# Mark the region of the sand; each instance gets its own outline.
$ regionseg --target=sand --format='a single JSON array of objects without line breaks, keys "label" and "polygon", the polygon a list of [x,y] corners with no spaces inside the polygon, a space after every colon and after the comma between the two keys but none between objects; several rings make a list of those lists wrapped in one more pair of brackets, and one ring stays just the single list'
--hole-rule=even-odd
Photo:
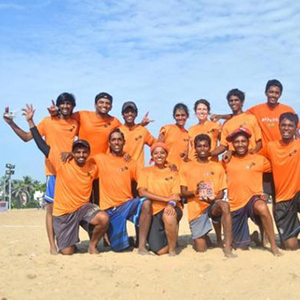
[{"label": "sand", "polygon": [[[98,255],[91,255],[85,252],[87,248],[88,238],[85,232],[81,231],[81,243],[78,247],[82,253],[67,257],[61,255],[53,256],[48,253],[48,245],[44,223],[45,211],[39,210],[14,210],[10,212],[0,213],[0,299],[113,299],[271,299],[300,299],[300,251],[292,252],[283,251],[284,255],[280,258],[274,257],[269,251],[253,247],[248,251],[237,251],[238,258],[232,259],[226,259],[219,248],[210,249],[205,253],[196,253],[192,247],[189,229],[186,214],[181,222],[179,243],[181,252],[175,257],[139,256],[136,251],[124,253],[103,252]],[[129,232],[133,235],[133,227],[129,225]],[[100,250],[105,249],[100,244]]]}]

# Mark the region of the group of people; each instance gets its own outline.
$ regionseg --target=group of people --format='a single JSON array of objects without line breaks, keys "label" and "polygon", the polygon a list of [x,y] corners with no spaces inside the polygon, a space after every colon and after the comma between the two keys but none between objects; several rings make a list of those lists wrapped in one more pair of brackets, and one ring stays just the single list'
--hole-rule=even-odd
[{"label": "group of people", "polygon": [[[199,252],[206,251],[210,240],[208,234],[214,227],[218,244],[227,257],[234,257],[233,249],[248,249],[251,241],[248,223],[249,218],[260,228],[261,244],[265,247],[269,241],[271,252],[276,256],[281,254],[276,243],[273,222],[273,215],[283,249],[298,250],[300,199],[300,147],[298,117],[292,108],[278,102],[283,90],[282,84],[276,79],[267,82],[265,91],[267,102],[255,106],[244,112],[245,94],[238,89],[231,89],[227,95],[228,104],[232,112],[226,115],[210,115],[210,103],[203,98],[195,102],[194,110],[199,122],[187,130],[185,125],[189,115],[188,107],[183,103],[176,104],[172,113],[176,123],[163,126],[156,139],[146,128],[149,121],[147,114],[137,125],[138,108],[133,101],[124,102],[122,109],[124,124],[108,113],[112,110],[113,98],[109,93],[101,93],[95,96],[95,111],[73,111],[76,105],[75,98],[71,93],[62,93],[49,109],[50,116],[45,118],[36,126],[33,120],[34,108],[30,104],[23,110],[31,130],[27,132],[18,126],[10,116],[8,106],[4,113],[4,119],[18,136],[26,142],[33,139],[46,158],[47,187],[45,197],[47,203],[46,224],[51,253],[73,254],[79,241],[79,225],[89,233],[90,239],[88,251],[92,254],[98,253],[97,244],[103,237],[113,251],[122,251],[131,246],[126,227],[127,219],[135,224],[137,233],[136,244],[139,254],[150,254],[149,250],[158,255],[175,255],[180,221],[183,214],[183,206],[187,205],[189,223],[195,250]],[[150,146],[151,164],[145,168],[144,145]],[[269,196],[273,199],[272,215],[266,203]],[[220,119],[226,120],[221,124]]]}]

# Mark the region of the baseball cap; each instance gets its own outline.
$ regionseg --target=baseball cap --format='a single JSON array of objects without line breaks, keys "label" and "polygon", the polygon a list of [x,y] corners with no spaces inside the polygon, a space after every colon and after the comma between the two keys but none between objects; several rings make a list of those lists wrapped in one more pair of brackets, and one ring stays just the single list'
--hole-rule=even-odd
[{"label": "baseball cap", "polygon": [[138,110],[136,104],[132,101],[128,101],[124,103],[122,107],[122,112],[123,114],[125,110],[129,108],[131,108],[135,111],[138,112]]},{"label": "baseball cap", "polygon": [[88,142],[89,141],[87,141],[83,139],[79,139],[75,141],[74,140],[72,147],[72,151],[74,151],[75,147],[80,145],[85,147],[88,148],[89,152],[90,150],[90,146]]},{"label": "baseball cap", "polygon": [[95,104],[97,104],[98,100],[102,98],[108,99],[111,103],[111,105],[113,101],[113,97],[109,94],[105,92],[100,92],[102,93],[97,94],[95,98]]},{"label": "baseball cap", "polygon": [[228,142],[232,142],[233,140],[236,136],[241,134],[247,137],[248,138],[250,138],[252,135],[250,131],[246,128],[244,127],[240,127],[235,130],[229,135],[228,135],[226,139]]}]

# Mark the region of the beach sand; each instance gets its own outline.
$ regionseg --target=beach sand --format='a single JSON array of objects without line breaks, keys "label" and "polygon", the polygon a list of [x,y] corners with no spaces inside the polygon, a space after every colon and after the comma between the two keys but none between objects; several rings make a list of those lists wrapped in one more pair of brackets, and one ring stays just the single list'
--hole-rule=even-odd
[{"label": "beach sand", "polygon": [[[269,251],[258,248],[252,248],[248,251],[237,251],[238,258],[228,260],[224,257],[220,248],[209,249],[206,253],[196,253],[192,246],[189,228],[185,213],[180,225],[179,249],[180,253],[176,257],[138,256],[137,251],[122,253],[114,253],[107,250],[98,255],[91,255],[87,253],[81,253],[68,257],[60,255],[53,256],[48,253],[48,244],[45,228],[45,211],[39,210],[14,210],[10,212],[0,213],[0,299],[65,299],[69,300],[78,299],[266,299],[300,299],[300,251],[292,252],[283,251],[284,255],[279,258],[273,256]],[[87,250],[88,238],[87,234],[81,229],[81,242],[78,249],[82,252]],[[132,236],[135,230],[130,224],[129,231]],[[104,249],[101,242],[100,251]],[[210,236],[214,239],[214,232]],[[254,224],[251,229],[255,228]]]}]

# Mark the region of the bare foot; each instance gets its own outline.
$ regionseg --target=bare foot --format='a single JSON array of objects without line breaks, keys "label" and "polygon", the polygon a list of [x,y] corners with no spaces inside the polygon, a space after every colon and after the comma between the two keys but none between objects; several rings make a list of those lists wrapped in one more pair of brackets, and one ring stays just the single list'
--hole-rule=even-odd
[{"label": "bare foot", "polygon": [[53,255],[57,255],[58,253],[57,249],[54,245],[54,247],[50,247],[50,254]]},{"label": "bare foot", "polygon": [[236,254],[232,253],[232,249],[230,246],[229,248],[225,247],[223,248],[223,252],[225,256],[225,257],[230,258],[236,258],[237,256]]},{"label": "bare foot", "polygon": [[283,256],[283,253],[279,251],[279,248],[278,250],[277,246],[273,247],[271,247],[271,252],[272,252],[274,256],[278,257]]},{"label": "bare foot", "polygon": [[152,253],[150,253],[147,249],[143,248],[139,249],[138,250],[138,254],[143,255],[152,255]]},{"label": "bare foot", "polygon": [[89,254],[99,254],[99,252],[96,247],[92,246],[89,246],[88,250]]},{"label": "bare foot", "polygon": [[256,245],[258,247],[262,245],[260,240],[258,231],[254,231],[250,236],[251,241],[253,241]]},{"label": "bare foot", "polygon": [[169,256],[176,256],[176,251],[175,250],[173,251],[169,251]]}]

